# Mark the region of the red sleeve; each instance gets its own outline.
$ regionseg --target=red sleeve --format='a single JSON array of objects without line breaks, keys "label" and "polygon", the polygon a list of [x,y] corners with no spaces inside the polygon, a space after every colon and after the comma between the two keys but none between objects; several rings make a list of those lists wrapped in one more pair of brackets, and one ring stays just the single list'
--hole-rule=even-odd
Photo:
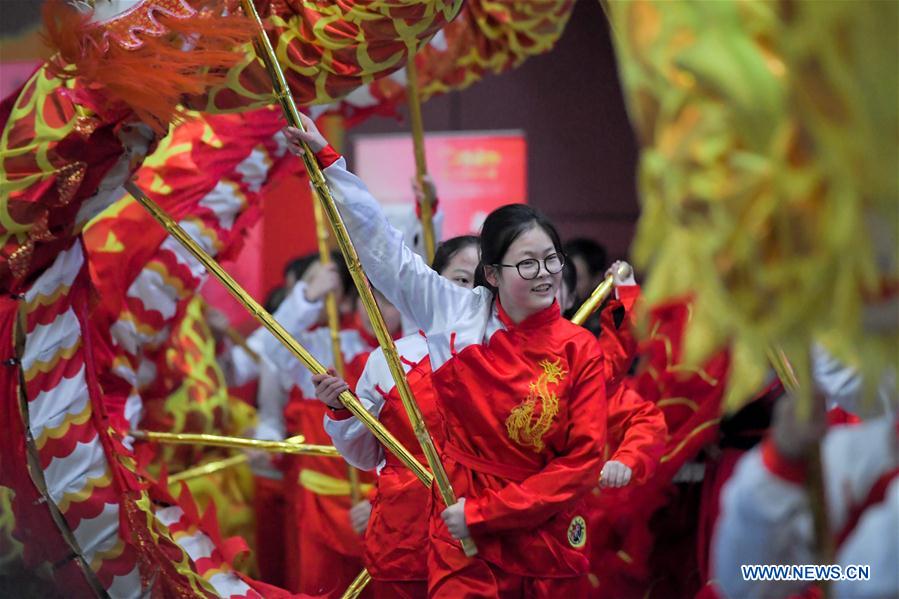
[{"label": "red sleeve", "polygon": [[[605,440],[607,416],[602,358],[585,352],[581,355],[585,365],[579,370],[577,379],[567,397],[569,419],[567,423],[567,445],[542,470],[519,483],[512,483],[498,490],[488,490],[478,498],[467,498],[465,509],[466,523],[473,534],[493,533],[513,529],[532,528],[539,525],[577,501],[594,487],[601,468],[601,451]],[[589,344],[590,352],[596,352],[595,344]]]},{"label": "red sleeve", "polygon": [[338,421],[346,420],[352,418],[353,416],[352,412],[348,409],[345,408],[341,409],[336,409],[329,407],[327,408],[328,416],[331,420]]},{"label": "red sleeve", "polygon": [[621,302],[628,314],[628,315],[632,317],[633,308],[641,294],[641,289],[639,285],[628,285],[626,286],[616,287],[617,298]]},{"label": "red sleeve", "polygon": [[324,169],[330,166],[342,156],[329,144],[319,151],[315,155],[321,169]]},{"label": "red sleeve", "polygon": [[[436,216],[438,210],[439,204],[439,200],[435,197],[432,201],[432,216]],[[417,219],[421,220],[422,216],[422,211],[421,202],[416,201],[415,207]]]},{"label": "red sleeve", "polygon": [[652,308],[646,318],[648,322],[647,330],[651,331],[650,336],[642,341],[638,348],[642,364],[636,376],[629,379],[633,386],[643,398],[656,404],[666,395],[669,377],[663,376],[670,367],[680,362],[683,334],[690,316],[690,298],[682,298],[667,302]]},{"label": "red sleeve", "polygon": [[767,470],[776,476],[784,480],[797,484],[803,484],[807,475],[807,466],[805,460],[792,460],[782,455],[778,450],[772,439],[768,437],[762,443],[761,451],[762,461]]},{"label": "red sleeve", "polygon": [[613,440],[621,440],[609,459],[623,463],[633,470],[632,483],[642,483],[653,474],[663,454],[667,436],[667,427],[663,412],[654,404],[644,399],[635,391],[621,384],[615,393],[609,397],[608,408],[608,437]]},{"label": "red sleeve", "polygon": [[626,310],[622,302],[612,299],[600,314],[600,333],[597,339],[599,343],[601,353],[605,360],[605,376],[607,380],[616,380],[626,374],[636,354],[638,345],[629,323]]}]

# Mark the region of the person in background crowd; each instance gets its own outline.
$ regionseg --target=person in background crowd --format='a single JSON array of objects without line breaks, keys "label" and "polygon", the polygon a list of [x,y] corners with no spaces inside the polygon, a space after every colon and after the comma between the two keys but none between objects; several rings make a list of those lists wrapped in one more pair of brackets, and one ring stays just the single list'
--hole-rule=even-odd
[{"label": "person in background crowd", "polygon": [[587,298],[593,290],[602,280],[607,269],[607,250],[599,243],[587,238],[574,238],[565,243],[564,250],[568,260],[572,263],[576,270],[577,277],[576,298],[581,302]]}]

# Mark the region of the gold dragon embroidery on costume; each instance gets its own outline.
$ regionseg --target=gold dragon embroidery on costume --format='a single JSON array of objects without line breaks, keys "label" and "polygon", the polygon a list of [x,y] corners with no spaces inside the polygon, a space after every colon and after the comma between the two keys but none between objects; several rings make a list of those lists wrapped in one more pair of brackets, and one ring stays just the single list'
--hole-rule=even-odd
[{"label": "gold dragon embroidery on costume", "polygon": [[[537,452],[542,451],[545,446],[543,438],[551,426],[554,418],[558,413],[558,397],[549,387],[550,383],[558,385],[568,373],[561,368],[561,358],[553,362],[545,359],[540,361],[539,365],[543,370],[536,380],[530,383],[528,397],[520,404],[514,408],[505,422],[509,438],[520,445],[533,448]],[[541,407],[540,413],[535,417],[535,411],[539,400]]]}]

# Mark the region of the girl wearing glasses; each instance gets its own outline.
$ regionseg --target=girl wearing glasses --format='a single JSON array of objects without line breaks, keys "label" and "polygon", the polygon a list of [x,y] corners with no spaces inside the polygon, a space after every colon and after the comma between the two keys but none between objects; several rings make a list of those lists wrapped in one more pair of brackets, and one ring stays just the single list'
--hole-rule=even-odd
[{"label": "girl wearing glasses", "polygon": [[[377,203],[359,179],[345,169],[345,161],[330,148],[309,119],[303,119],[308,132],[285,130],[293,151],[299,154],[301,140],[315,152],[370,281],[406,316],[416,322],[426,336],[442,429],[442,457],[459,501],[446,508],[435,500],[430,521],[428,593],[436,597],[501,596],[555,597],[565,593],[582,597],[588,569],[585,497],[599,477],[606,422],[606,408],[602,358],[595,338],[587,331],[563,319],[554,300],[565,261],[559,237],[549,220],[525,205],[509,205],[490,213],[482,228],[480,246],[481,257],[475,290],[463,289],[437,274],[403,244],[399,232],[391,228]],[[474,559],[464,556],[457,539],[472,536],[480,552]]]}]

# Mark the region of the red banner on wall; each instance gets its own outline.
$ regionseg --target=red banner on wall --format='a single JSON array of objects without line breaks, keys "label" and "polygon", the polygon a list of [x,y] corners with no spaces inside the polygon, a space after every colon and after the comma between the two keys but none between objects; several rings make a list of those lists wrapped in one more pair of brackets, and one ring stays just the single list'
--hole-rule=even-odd
[{"label": "red banner on wall", "polygon": [[[481,131],[458,133],[430,133],[425,135],[425,143],[429,174],[435,182],[441,210],[444,214],[443,237],[448,238],[458,235],[478,232],[487,214],[497,207],[511,203],[526,203],[526,141],[522,131]],[[395,206],[409,207],[412,202],[411,181],[415,174],[415,168],[412,139],[410,135],[361,135],[353,137],[354,157],[353,169],[388,211]]]}]

